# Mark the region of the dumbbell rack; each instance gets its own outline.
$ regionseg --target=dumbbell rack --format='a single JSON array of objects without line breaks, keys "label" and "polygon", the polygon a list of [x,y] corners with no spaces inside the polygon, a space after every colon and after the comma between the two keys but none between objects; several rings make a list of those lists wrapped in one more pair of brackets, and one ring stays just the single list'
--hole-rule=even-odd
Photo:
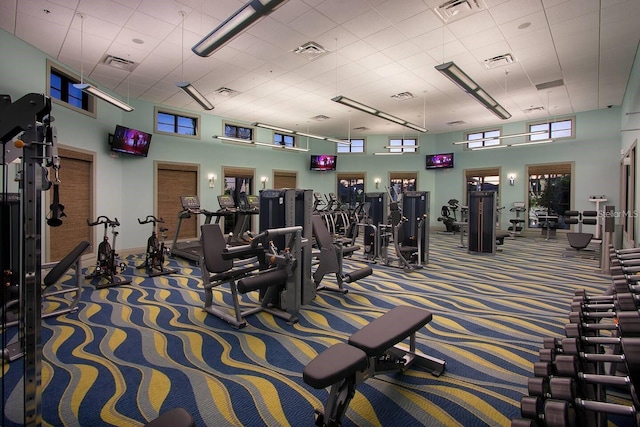
[{"label": "dumbbell rack", "polygon": [[[545,338],[539,361],[534,363],[534,377],[528,378],[528,394],[521,399],[521,418],[512,419],[511,427],[537,425],[603,427],[609,424],[608,416],[621,417],[613,421],[626,423],[629,418],[634,419],[628,425],[640,425],[640,400],[637,393],[640,388],[640,306],[640,287],[631,275],[640,270],[640,249],[619,251],[609,248],[613,285],[605,295],[590,296],[584,291],[576,291],[571,307],[570,322],[565,327],[565,338]],[[612,403],[607,400],[607,390],[613,386],[617,391],[628,390],[630,404]],[[634,267],[624,267],[629,263]]]},{"label": "dumbbell rack", "polygon": [[601,218],[600,212],[601,212],[600,208],[600,204],[607,201],[606,195],[594,195],[589,197],[589,201],[596,203],[596,211],[598,212],[598,216],[596,218],[596,231],[593,239],[600,240],[601,238],[601,229],[600,216]]}]

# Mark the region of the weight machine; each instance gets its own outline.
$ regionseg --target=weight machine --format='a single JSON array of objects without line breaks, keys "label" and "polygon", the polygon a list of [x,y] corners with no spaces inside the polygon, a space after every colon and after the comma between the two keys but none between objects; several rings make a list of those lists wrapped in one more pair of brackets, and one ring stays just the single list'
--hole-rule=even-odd
[{"label": "weight machine", "polygon": [[[41,325],[42,307],[41,239],[42,221],[42,192],[50,189],[52,185],[47,176],[46,167],[53,166],[55,171],[59,166],[59,160],[55,152],[57,136],[52,123],[50,98],[42,94],[30,93],[12,103],[10,95],[0,95],[0,140],[3,146],[3,202],[6,192],[7,173],[4,167],[14,159],[7,159],[7,144],[20,134],[20,138],[14,141],[15,148],[22,150],[22,171],[20,183],[21,195],[20,199],[21,223],[19,240],[21,244],[19,271],[15,271],[20,291],[19,338],[24,354],[24,376],[23,380],[24,412],[23,416],[25,425],[40,425],[42,421],[42,329]],[[7,234],[2,233],[1,256],[3,275],[12,268],[11,262],[5,264],[11,243]],[[3,216],[5,211],[3,203]]]}]

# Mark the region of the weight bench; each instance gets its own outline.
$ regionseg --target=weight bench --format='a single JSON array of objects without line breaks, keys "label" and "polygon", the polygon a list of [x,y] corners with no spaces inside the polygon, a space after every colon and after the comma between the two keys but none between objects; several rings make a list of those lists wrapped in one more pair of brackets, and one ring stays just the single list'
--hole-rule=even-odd
[{"label": "weight bench", "polygon": [[[84,283],[81,262],[81,256],[91,244],[87,241],[82,241],[61,260],[51,268],[43,280],[42,287],[41,296],[43,304],[46,303],[48,298],[73,293],[73,297],[66,305],[51,301],[51,305],[55,308],[50,311],[43,311],[41,315],[43,319],[57,316],[77,311],[82,291],[82,287]],[[8,301],[0,307],[0,316],[3,320],[3,326],[7,328],[19,325],[19,314],[14,312],[17,306],[19,307],[20,300],[17,294],[14,299],[10,294],[7,297]],[[12,361],[17,359],[23,355],[22,349],[19,342],[14,342],[7,345],[3,352],[3,357],[7,360]],[[72,283],[59,283],[63,276],[73,267],[75,279]]]},{"label": "weight bench", "polygon": [[[316,409],[316,426],[340,426],[349,404],[355,393],[356,387],[367,379],[381,373],[395,371],[403,372],[415,363],[431,371],[432,375],[439,376],[445,371],[446,361],[428,356],[416,349],[415,333],[432,320],[432,313],[426,310],[409,306],[397,306],[353,334],[346,343],[336,344],[328,348],[309,362],[303,370],[303,381],[315,389],[331,388],[324,409]],[[400,343],[409,337],[409,347]]]}]

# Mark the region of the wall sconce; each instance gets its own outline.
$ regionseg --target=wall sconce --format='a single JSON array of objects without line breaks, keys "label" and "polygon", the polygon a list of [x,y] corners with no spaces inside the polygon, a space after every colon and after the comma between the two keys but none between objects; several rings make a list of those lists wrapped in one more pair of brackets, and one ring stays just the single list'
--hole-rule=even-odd
[{"label": "wall sconce", "polygon": [[374,181],[376,189],[379,189],[379,186],[381,182],[381,179],[379,178],[374,178]]},{"label": "wall sconce", "polygon": [[216,174],[212,173],[210,173],[209,175],[208,173],[209,187],[210,188],[214,188],[215,182],[217,178]]},{"label": "wall sconce", "polygon": [[509,177],[509,184],[510,186],[514,186],[515,184],[515,175],[513,174],[512,173]]},{"label": "wall sconce", "polygon": [[264,176],[261,177],[262,189],[264,190],[266,188],[266,184],[268,181],[268,177]]}]

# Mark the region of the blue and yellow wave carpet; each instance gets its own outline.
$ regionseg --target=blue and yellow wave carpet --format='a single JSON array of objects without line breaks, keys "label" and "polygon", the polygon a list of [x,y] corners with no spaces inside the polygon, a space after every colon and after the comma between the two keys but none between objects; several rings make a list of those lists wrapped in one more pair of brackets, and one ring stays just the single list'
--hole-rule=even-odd
[{"label": "blue and yellow wave carpet", "polygon": [[[438,378],[416,367],[401,374],[379,375],[360,385],[344,419],[344,426],[506,426],[520,413],[519,404],[545,336],[562,336],[575,289],[585,289],[592,294],[602,294],[609,285],[609,277],[597,273],[598,261],[563,257],[566,241],[548,242],[530,237],[506,240],[502,251],[492,256],[467,254],[465,249],[458,248],[459,237],[431,234],[430,264],[420,271],[407,273],[400,269],[374,265],[374,274],[348,286],[347,295],[321,291],[313,302],[301,308],[298,324],[291,325],[264,312],[248,318],[248,326],[240,331],[202,310],[204,294],[198,267],[186,261],[172,258],[169,262],[179,273],[149,279],[134,267],[142,262],[142,256],[127,256],[125,277],[133,277],[133,284],[99,290],[85,283],[78,312],[43,320],[42,414],[44,426],[140,426],[171,408],[182,407],[192,414],[199,426],[313,426],[315,408],[322,407],[329,391],[312,389],[302,381],[302,367],[327,347],[345,340],[354,332],[395,305],[411,305],[431,310],[434,319],[417,334],[417,349],[447,361],[446,372]],[[22,361],[4,365],[4,425],[8,427],[22,424]],[[230,303],[231,297],[226,286],[216,290],[217,303]],[[257,295],[243,295],[243,309],[256,305]],[[365,265],[355,259],[345,261],[345,272]],[[323,280],[331,284],[336,279],[329,275]]]}]

